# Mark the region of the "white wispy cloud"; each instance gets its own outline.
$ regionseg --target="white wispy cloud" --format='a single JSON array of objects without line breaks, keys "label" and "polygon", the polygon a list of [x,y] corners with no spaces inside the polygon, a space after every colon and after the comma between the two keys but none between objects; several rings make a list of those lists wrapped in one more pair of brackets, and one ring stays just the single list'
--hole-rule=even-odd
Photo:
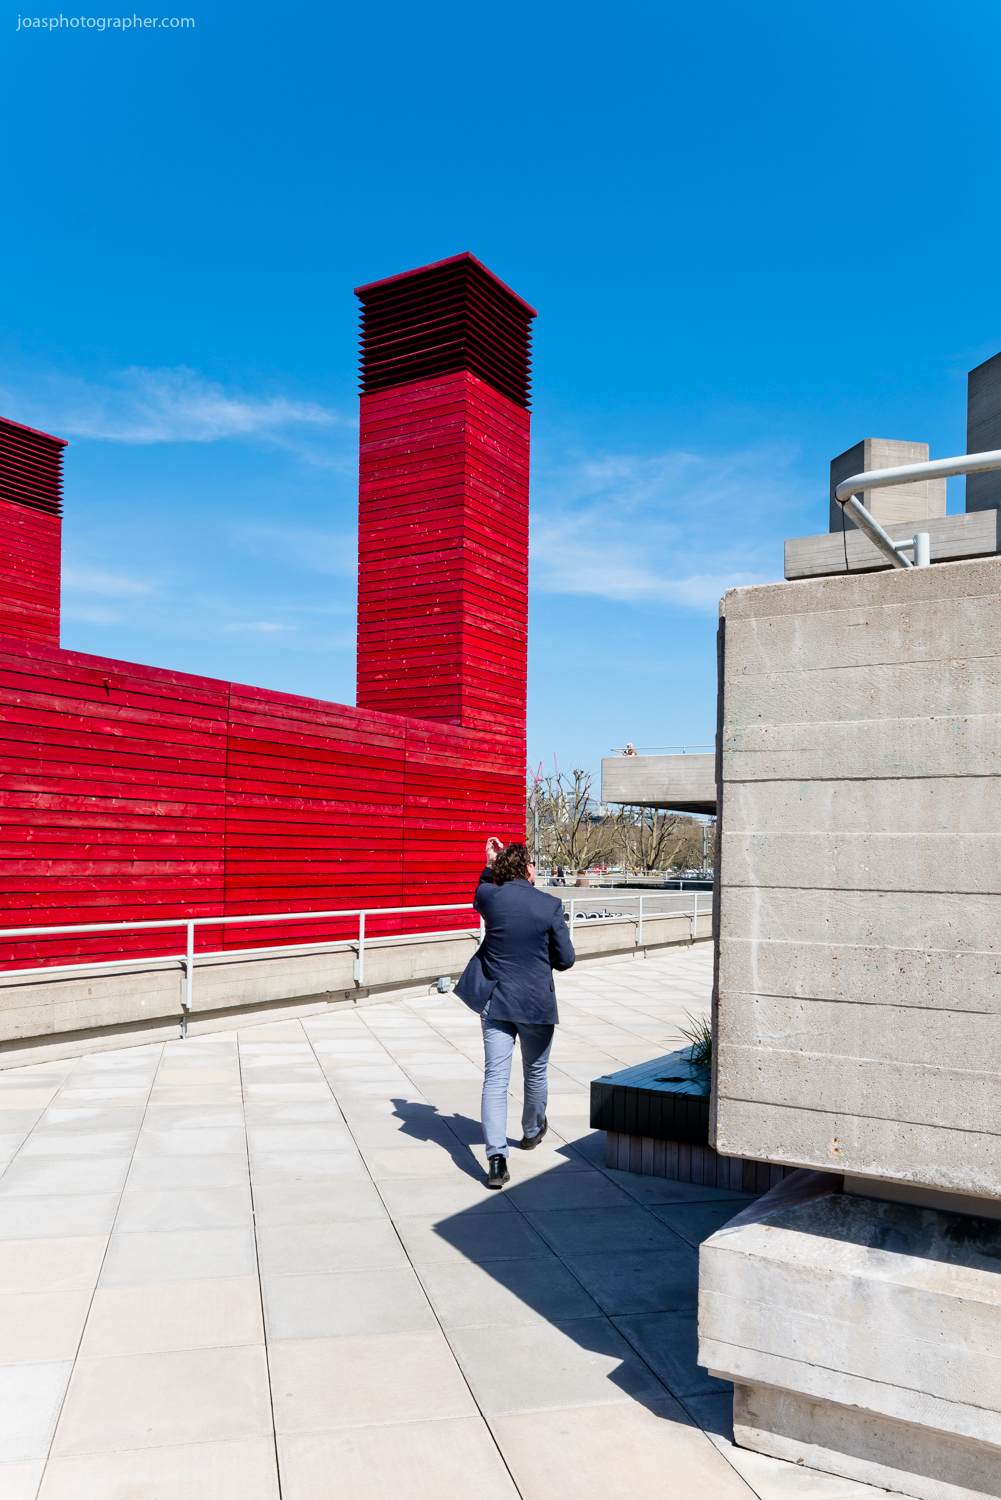
[{"label": "white wispy cloud", "polygon": [[599,596],[617,602],[652,602],[713,611],[727,587],[770,581],[776,577],[776,546],[793,483],[790,468],[798,454],[794,448],[774,448],[707,456],[682,451],[650,456],[623,453],[582,454],[539,466],[533,495],[532,586],[543,593]]},{"label": "white wispy cloud", "polygon": [[147,580],[107,572],[79,565],[67,564],[62,571],[63,590],[111,599],[128,600],[147,595],[155,591],[155,585]]},{"label": "white wispy cloud", "polygon": [[259,523],[240,523],[232,527],[231,536],[236,547],[257,557],[310,571],[339,576],[353,576],[357,566],[357,535],[324,531],[320,528]]},{"label": "white wispy cloud", "polygon": [[212,442],[224,439],[266,440],[278,446],[295,449],[311,461],[326,464],[339,461],[308,436],[354,426],[353,419],[316,403],[293,400],[283,395],[250,396],[204,377],[199,371],[182,366],[175,368],[132,367],[95,384],[57,374],[23,377],[3,390],[4,410],[30,425],[54,429],[57,435],[135,445],[169,443]]},{"label": "white wispy cloud", "polygon": [[233,632],[271,633],[293,631],[299,628],[294,625],[270,621],[254,621],[242,623],[229,623],[223,627],[226,632]]}]

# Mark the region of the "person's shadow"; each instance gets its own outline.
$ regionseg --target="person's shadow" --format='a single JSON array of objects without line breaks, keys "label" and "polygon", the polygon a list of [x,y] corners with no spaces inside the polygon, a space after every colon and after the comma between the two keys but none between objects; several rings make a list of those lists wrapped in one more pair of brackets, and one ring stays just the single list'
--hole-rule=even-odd
[{"label": "person's shadow", "polygon": [[399,1098],[392,1098],[393,1116],[400,1121],[400,1133],[418,1141],[438,1143],[449,1156],[451,1160],[462,1172],[485,1185],[486,1175],[468,1147],[482,1138],[481,1123],[455,1112],[451,1115],[443,1115],[432,1105]]}]

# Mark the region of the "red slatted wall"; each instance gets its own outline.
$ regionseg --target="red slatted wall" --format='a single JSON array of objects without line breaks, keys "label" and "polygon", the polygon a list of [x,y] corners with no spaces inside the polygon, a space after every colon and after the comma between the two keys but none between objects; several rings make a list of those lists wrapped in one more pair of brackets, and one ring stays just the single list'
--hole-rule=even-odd
[{"label": "red slatted wall", "polygon": [[[58,441],[0,421],[0,523],[0,865],[3,926],[469,901],[487,833],[523,838],[528,514],[528,308],[469,256],[395,279],[371,326],[379,355],[362,401],[358,709],[58,650]],[[105,957],[179,950],[179,933],[0,942],[0,966],[20,966],[38,958]],[[200,948],[240,947],[344,934],[309,922],[202,929]],[[418,914],[369,924],[370,933],[454,926],[455,918]],[[423,377],[387,385],[387,367],[404,374],[417,367]]]},{"label": "red slatted wall", "polygon": [[501,721],[523,733],[526,688],[529,413],[473,375],[463,371],[363,395],[360,439],[358,703],[369,708],[487,729]]},{"label": "red slatted wall", "polygon": [[0,418],[0,633],[55,646],[59,645],[62,451],[66,444],[60,439]]}]

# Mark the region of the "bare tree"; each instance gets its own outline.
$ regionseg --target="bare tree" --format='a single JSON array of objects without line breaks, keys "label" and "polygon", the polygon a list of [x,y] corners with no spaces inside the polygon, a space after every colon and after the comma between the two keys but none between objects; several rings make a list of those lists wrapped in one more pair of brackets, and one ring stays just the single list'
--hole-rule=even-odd
[{"label": "bare tree", "polygon": [[591,865],[606,863],[613,857],[618,842],[616,820],[601,813],[592,794],[593,775],[578,766],[570,771],[536,778],[528,798],[526,825],[527,843],[534,848],[536,819],[538,813],[538,847],[535,852],[539,866],[560,867],[581,876]]}]

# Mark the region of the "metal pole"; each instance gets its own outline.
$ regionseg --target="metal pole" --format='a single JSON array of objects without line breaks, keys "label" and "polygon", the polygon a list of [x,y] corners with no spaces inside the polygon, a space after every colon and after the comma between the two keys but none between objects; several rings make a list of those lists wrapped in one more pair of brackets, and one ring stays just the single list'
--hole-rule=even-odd
[{"label": "metal pole", "polygon": [[574,900],[572,897],[569,904],[570,905],[569,920],[569,929],[572,943],[573,940],[574,908]]},{"label": "metal pole", "polygon": [[364,953],[365,931],[365,912],[360,912],[359,917],[358,955],[354,967],[354,977],[357,985],[362,986],[364,982]]},{"label": "metal pole", "polygon": [[693,912],[691,920],[691,935],[693,941],[696,937],[697,933],[698,903],[698,891],[696,890],[694,894]]},{"label": "metal pole", "polygon": [[642,948],[643,942],[643,897],[641,893],[639,897],[639,912],[637,938],[637,945]]},{"label": "metal pole", "polygon": [[930,551],[930,534],[925,532],[919,532],[914,535],[913,542],[914,568],[921,568],[931,566]]},{"label": "metal pole", "polygon": [[193,996],[194,958],[194,921],[188,921],[186,925],[187,937],[185,975],[184,997],[182,1002],[185,1009],[191,1011]]},{"label": "metal pole", "polygon": [[533,862],[538,869],[540,864],[539,857],[539,821],[538,798],[538,789],[536,786],[534,798],[534,831],[533,854]]}]

